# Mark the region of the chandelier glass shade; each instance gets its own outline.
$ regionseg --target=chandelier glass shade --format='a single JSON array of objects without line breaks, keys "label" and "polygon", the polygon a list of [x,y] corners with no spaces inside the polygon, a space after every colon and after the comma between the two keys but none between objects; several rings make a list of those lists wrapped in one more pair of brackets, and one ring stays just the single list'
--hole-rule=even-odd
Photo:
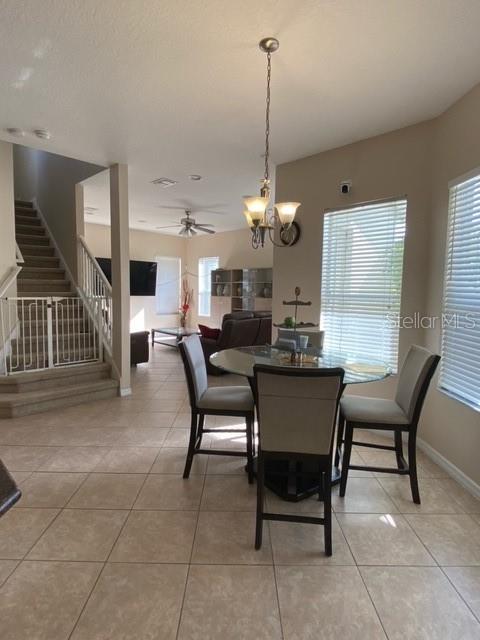
[{"label": "chandelier glass shade", "polygon": [[256,196],[247,196],[243,197],[245,207],[244,214],[248,225],[252,232],[252,246],[256,249],[264,246],[267,231],[270,240],[275,246],[282,247],[289,245],[275,243],[275,229],[279,228],[280,232],[287,230],[294,220],[296,212],[301,203],[297,202],[288,202],[276,203],[273,208],[269,208],[270,198],[270,174],[269,167],[270,145],[270,112],[271,56],[279,47],[279,41],[272,37],[261,39],[259,45],[260,49],[267,55],[267,81],[265,123],[265,161],[264,176],[261,182],[260,194]]}]

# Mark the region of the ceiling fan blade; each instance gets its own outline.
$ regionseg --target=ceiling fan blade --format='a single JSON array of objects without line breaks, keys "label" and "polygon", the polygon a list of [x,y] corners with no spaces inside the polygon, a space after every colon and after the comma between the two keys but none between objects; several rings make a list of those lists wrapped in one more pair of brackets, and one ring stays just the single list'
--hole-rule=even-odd
[{"label": "ceiling fan blade", "polygon": [[215,226],[214,224],[206,223],[195,223],[195,226],[209,227],[213,227]]},{"label": "ceiling fan blade", "polygon": [[180,230],[178,235],[183,236],[188,236],[188,231],[185,227]]},{"label": "ceiling fan blade", "polygon": [[185,207],[181,206],[171,205],[157,205],[157,208],[169,210],[180,210],[184,212],[185,211]]},{"label": "ceiling fan blade", "polygon": [[161,226],[157,226],[154,228],[159,229],[176,228],[182,226],[181,224],[177,224],[173,225]]},{"label": "ceiling fan blade", "polygon": [[195,225],[195,228],[206,233],[213,234],[217,233],[213,230],[200,225]]},{"label": "ceiling fan blade", "polygon": [[188,231],[188,233],[192,236],[198,235],[197,234],[197,233],[191,226]]},{"label": "ceiling fan blade", "polygon": [[199,213],[204,214],[224,215],[228,215],[223,211],[217,211],[201,208],[193,210],[192,209],[192,213],[197,214]]},{"label": "ceiling fan blade", "polygon": [[180,210],[184,213],[187,209],[193,216],[198,213],[202,213],[218,215],[226,215],[225,211],[218,211],[212,210],[205,208],[198,208],[185,206],[169,205],[157,205],[157,208],[168,210]]}]

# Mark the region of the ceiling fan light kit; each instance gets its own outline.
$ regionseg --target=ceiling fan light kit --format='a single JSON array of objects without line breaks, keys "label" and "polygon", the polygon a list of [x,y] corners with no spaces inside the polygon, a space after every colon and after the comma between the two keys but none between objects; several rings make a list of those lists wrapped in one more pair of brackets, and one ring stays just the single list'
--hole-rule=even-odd
[{"label": "ceiling fan light kit", "polygon": [[179,232],[179,235],[186,238],[196,236],[199,231],[210,234],[215,234],[215,230],[208,228],[213,226],[212,224],[204,223],[197,223],[195,219],[190,217],[191,213],[191,210],[187,209],[185,211],[186,217],[182,218],[181,219],[179,224],[163,226],[158,226],[155,228],[159,230],[162,229],[175,228],[182,227]]},{"label": "ceiling fan light kit", "polygon": [[[264,246],[267,235],[271,242],[277,247],[292,246],[298,241],[300,234],[299,224],[294,221],[296,212],[301,203],[297,202],[290,202],[276,203],[273,210],[268,208],[271,194],[270,185],[269,157],[270,153],[270,105],[271,99],[270,95],[271,75],[271,54],[279,49],[279,41],[273,37],[267,37],[260,40],[259,47],[267,56],[266,110],[265,123],[265,161],[264,176],[261,182],[260,196],[244,196],[244,202],[245,208],[244,213],[247,223],[252,233],[252,245],[255,250]],[[281,244],[276,243],[274,239],[275,230],[278,226]]]}]

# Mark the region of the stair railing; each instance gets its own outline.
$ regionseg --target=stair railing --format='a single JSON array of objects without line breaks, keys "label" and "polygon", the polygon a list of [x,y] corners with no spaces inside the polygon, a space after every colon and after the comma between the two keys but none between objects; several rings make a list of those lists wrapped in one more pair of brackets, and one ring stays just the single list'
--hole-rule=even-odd
[{"label": "stair railing", "polygon": [[24,259],[19,246],[17,242],[16,245],[16,261],[17,265],[24,264]]},{"label": "stair railing", "polygon": [[92,254],[85,240],[82,236],[78,236],[78,250],[79,260],[78,289],[90,313],[91,317],[96,318],[98,323],[98,328],[103,338],[102,343],[111,356],[112,350],[112,288],[94,256]]},{"label": "stair railing", "polygon": [[[102,336],[98,328],[99,322],[86,310],[83,297],[61,296],[35,297],[0,297],[0,344],[5,345],[0,364],[0,373],[6,375],[43,370],[72,365],[103,361]],[[104,305],[97,298],[97,315]]]}]

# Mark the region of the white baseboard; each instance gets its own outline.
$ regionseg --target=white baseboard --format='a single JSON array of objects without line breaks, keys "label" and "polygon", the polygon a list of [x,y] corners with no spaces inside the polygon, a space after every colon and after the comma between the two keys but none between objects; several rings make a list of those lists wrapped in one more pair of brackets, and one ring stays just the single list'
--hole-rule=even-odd
[{"label": "white baseboard", "polygon": [[[477,498],[480,499],[480,486],[451,462],[425,441],[417,437],[417,446],[422,451],[435,463],[440,467],[450,476],[468,491]],[[392,432],[380,430],[368,430],[372,433],[392,438]],[[406,445],[408,436],[405,432],[402,437],[402,439]]]},{"label": "white baseboard", "polygon": [[417,439],[418,448],[424,452],[429,458],[444,470],[455,480],[460,484],[468,491],[476,497],[480,499],[480,486],[462,471],[430,445],[418,437]]}]

